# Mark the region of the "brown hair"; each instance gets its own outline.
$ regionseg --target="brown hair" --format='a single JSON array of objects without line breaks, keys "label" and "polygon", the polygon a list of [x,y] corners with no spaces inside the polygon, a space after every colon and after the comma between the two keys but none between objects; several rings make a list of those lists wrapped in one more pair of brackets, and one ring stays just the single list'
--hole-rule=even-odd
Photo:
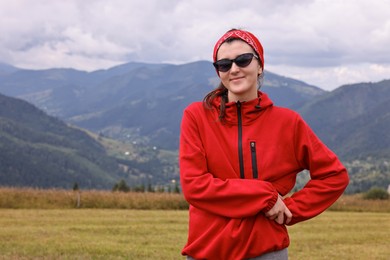
[{"label": "brown hair", "polygon": [[216,97],[221,97],[220,111],[219,114],[218,118],[221,122],[222,121],[224,120],[225,112],[225,106],[228,101],[228,95],[227,97],[228,92],[227,88],[220,82],[219,86],[215,89],[210,92],[205,96],[203,100],[203,104],[206,109],[212,109],[212,104]]}]

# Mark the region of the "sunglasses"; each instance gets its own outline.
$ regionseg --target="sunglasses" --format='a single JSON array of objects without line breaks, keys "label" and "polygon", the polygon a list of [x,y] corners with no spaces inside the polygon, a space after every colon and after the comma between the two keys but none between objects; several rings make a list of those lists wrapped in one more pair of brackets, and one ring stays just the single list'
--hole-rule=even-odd
[{"label": "sunglasses", "polygon": [[215,62],[213,64],[216,69],[217,70],[221,72],[226,72],[230,70],[232,66],[233,62],[239,67],[243,68],[248,66],[251,62],[254,56],[257,59],[259,59],[259,57],[253,53],[245,53],[238,56],[234,59],[222,59]]}]

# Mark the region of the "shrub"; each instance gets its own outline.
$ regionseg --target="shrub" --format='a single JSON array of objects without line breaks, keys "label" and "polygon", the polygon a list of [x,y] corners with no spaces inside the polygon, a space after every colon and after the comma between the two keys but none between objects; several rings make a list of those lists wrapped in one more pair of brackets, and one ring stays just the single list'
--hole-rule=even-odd
[{"label": "shrub", "polygon": [[381,188],[373,187],[375,188],[372,188],[363,195],[364,200],[365,199],[376,200],[385,200],[389,199],[389,195],[387,191],[385,189]]}]

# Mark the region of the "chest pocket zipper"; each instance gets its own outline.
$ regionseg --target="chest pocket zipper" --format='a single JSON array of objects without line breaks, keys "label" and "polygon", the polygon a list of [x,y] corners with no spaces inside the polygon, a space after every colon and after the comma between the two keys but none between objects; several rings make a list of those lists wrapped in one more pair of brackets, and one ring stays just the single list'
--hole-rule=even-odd
[{"label": "chest pocket zipper", "polygon": [[252,164],[252,168],[253,178],[256,179],[258,178],[258,171],[257,164],[256,147],[256,142],[252,141],[250,143],[251,154]]}]

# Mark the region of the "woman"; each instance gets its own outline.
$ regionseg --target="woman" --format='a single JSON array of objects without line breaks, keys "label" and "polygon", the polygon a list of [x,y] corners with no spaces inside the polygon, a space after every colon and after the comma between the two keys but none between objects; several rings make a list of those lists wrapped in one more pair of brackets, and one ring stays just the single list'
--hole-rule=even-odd
[{"label": "woman", "polygon": [[[323,144],[298,114],[288,109],[275,106],[266,94],[258,90],[258,83],[263,76],[264,64],[263,48],[260,42],[252,33],[242,30],[233,29],[224,34],[215,45],[213,54],[214,64],[221,82],[218,88],[209,93],[202,102],[193,103],[186,108],[182,120],[179,157],[182,190],[186,200],[190,203],[188,240],[182,252],[189,259],[287,259],[287,248],[290,242],[285,224],[292,225],[320,214],[339,198],[348,184],[349,180],[346,170],[332,151]],[[296,175],[304,169],[310,170],[311,179],[303,189],[283,199],[295,185]]]}]

